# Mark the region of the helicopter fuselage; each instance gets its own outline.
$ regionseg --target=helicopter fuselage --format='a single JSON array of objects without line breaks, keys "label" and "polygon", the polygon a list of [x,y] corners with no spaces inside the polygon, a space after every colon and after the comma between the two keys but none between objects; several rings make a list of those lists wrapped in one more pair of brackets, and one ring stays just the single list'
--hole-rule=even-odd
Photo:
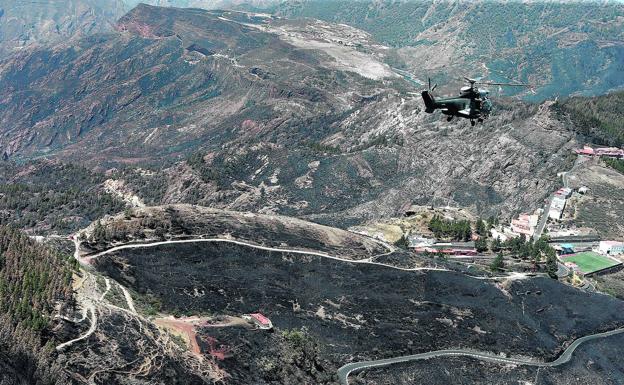
[{"label": "helicopter fuselage", "polygon": [[439,98],[435,98],[429,90],[422,91],[422,95],[425,105],[425,112],[432,113],[438,109],[443,114],[449,116],[449,121],[454,116],[469,119],[473,121],[476,119],[480,121],[488,117],[491,110],[491,103],[488,97],[488,92],[485,90],[475,90],[470,87],[463,87],[458,97]]}]

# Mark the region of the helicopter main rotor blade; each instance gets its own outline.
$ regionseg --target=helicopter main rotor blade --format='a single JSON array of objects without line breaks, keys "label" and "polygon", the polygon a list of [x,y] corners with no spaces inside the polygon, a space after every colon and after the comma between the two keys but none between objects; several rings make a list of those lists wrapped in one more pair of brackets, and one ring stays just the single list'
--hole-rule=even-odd
[{"label": "helicopter main rotor blade", "polygon": [[485,85],[491,85],[506,86],[525,87],[532,87],[532,85],[528,84],[517,83],[515,84],[511,83],[507,83],[487,82],[479,82],[476,84]]}]

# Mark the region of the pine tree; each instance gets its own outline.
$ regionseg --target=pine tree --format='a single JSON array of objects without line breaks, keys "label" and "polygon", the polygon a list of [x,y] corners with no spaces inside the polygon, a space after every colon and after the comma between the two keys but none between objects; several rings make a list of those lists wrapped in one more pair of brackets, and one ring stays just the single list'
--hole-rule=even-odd
[{"label": "pine tree", "polygon": [[396,246],[403,249],[407,249],[409,247],[409,243],[408,238],[404,235],[406,234],[402,234],[402,236],[393,244]]},{"label": "pine tree", "polygon": [[500,239],[500,237],[496,237],[492,242],[491,245],[491,249],[492,251],[497,253],[501,251],[502,249],[502,243]]},{"label": "pine tree", "polygon": [[558,263],[555,250],[551,248],[547,251],[546,258],[546,271],[549,276],[554,279],[558,279],[557,273],[558,269]]},{"label": "pine tree", "polygon": [[504,261],[503,254],[499,253],[494,259],[490,265],[490,270],[494,272],[498,272],[503,270],[505,265],[504,266]]},{"label": "pine tree", "polygon": [[488,250],[488,244],[486,238],[482,237],[475,241],[475,247],[478,252],[483,252]]}]

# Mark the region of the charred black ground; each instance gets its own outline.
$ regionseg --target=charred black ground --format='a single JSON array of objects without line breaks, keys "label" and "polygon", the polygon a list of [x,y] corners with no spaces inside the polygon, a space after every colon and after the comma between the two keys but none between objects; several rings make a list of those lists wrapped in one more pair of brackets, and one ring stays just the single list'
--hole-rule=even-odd
[{"label": "charred black ground", "polygon": [[[435,271],[407,272],[381,266],[352,264],[318,257],[307,257],[261,251],[234,245],[212,244],[184,244],[125,250],[98,259],[98,269],[143,294],[158,298],[162,303],[162,310],[190,314],[235,315],[259,311],[269,316],[278,331],[304,329],[311,340],[321,345],[319,361],[331,363],[330,368],[355,360],[385,358],[446,348],[459,347],[552,359],[577,337],[620,326],[624,304],[605,295],[584,293],[547,278],[538,278],[495,284],[456,273]],[[256,332],[222,328],[216,334],[208,329],[203,332],[232,348],[245,341],[258,339]],[[241,371],[238,360],[263,348],[263,344],[248,343],[239,356],[234,352],[223,365]]]}]

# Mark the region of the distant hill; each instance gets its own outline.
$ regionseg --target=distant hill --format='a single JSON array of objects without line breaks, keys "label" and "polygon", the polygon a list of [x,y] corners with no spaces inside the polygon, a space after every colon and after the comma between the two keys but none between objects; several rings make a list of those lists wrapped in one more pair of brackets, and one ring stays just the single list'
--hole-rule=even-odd
[{"label": "distant hill", "polygon": [[496,94],[505,95],[521,94],[526,100],[536,101],[572,95],[596,95],[621,88],[624,84],[624,71],[620,65],[624,60],[624,4],[616,2],[492,2],[488,1],[456,2],[314,0],[273,1],[267,0],[59,0],[44,3],[18,0],[0,0],[0,58],[33,45],[52,43],[100,32],[110,32],[123,14],[140,3],[171,7],[188,7],[210,9],[237,9],[268,12],[287,18],[305,17],[346,24],[369,32],[375,40],[391,47],[386,59],[390,65],[409,72],[422,82],[431,76],[439,85],[441,93],[454,93],[463,81],[460,76],[483,77],[496,81],[522,81],[536,85],[532,91],[508,88],[491,90]]},{"label": "distant hill", "polygon": [[60,42],[78,36],[83,36],[112,30],[115,20],[129,9],[123,0],[62,0],[46,1],[10,0],[0,0],[0,58],[36,45]]},{"label": "distant hill", "polygon": [[581,133],[588,136],[592,141],[598,144],[621,147],[624,146],[624,92],[616,92],[592,98],[582,97],[575,97],[563,100],[555,104],[553,108],[564,116],[569,118]]},{"label": "distant hill", "polygon": [[0,59],[17,52],[35,46],[66,41],[96,33],[107,33],[113,30],[117,20],[127,12],[141,3],[164,6],[205,8],[209,9],[234,7],[243,2],[246,8],[261,7],[266,7],[271,1],[256,0],[248,1],[224,0],[42,0],[0,0]]},{"label": "distant hill", "polygon": [[[424,2],[416,1],[390,1],[302,0],[281,2],[273,11],[278,15],[288,17],[311,17],[333,22],[345,23],[370,32],[378,41],[399,48],[394,64],[412,72],[422,79],[431,76],[443,84],[458,83],[457,78],[464,74],[471,76],[486,76],[495,81],[522,81],[538,85],[536,93],[523,95],[529,100],[538,100],[574,94],[594,95],[622,87],[624,83],[624,70],[621,65],[624,60],[624,4],[615,2],[604,3],[590,2],[502,2],[480,1],[465,2],[449,1]],[[503,94],[510,95],[515,90],[505,89]]]}]

